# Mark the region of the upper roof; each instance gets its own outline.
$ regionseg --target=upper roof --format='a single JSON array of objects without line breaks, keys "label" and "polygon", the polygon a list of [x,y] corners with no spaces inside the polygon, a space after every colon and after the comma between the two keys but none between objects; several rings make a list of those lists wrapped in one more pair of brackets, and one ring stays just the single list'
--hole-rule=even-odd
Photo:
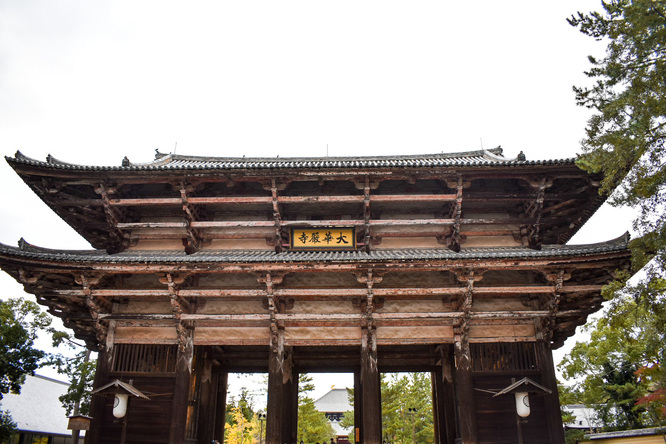
[{"label": "upper roof", "polygon": [[94,247],[118,252],[143,239],[182,239],[185,251],[192,252],[213,240],[239,237],[232,225],[244,221],[249,222],[237,225],[258,239],[270,239],[269,245],[280,250],[287,239],[286,230],[291,226],[310,226],[315,220],[318,225],[359,227],[358,235],[364,245],[404,234],[419,221],[428,237],[455,249],[471,247],[473,242],[465,242],[466,236],[505,236],[504,244],[520,239],[519,243],[538,248],[541,244],[566,243],[606,199],[598,193],[600,176],[581,171],[572,159],[527,161],[522,151],[515,159],[505,158],[500,147],[494,149],[444,154],[355,157],[306,157],[284,158],[204,157],[158,153],[152,162],[141,164],[124,159],[121,166],[87,166],[62,162],[49,155],[45,162],[31,159],[18,152],[6,160],[36,194]]},{"label": "upper roof", "polygon": [[504,166],[518,167],[526,166],[574,164],[575,159],[535,160],[527,161],[522,151],[515,159],[505,158],[501,146],[493,149],[453,153],[426,154],[412,155],[323,157],[278,157],[273,158],[261,157],[252,158],[240,157],[210,157],[169,154],[157,152],[154,160],[147,163],[133,163],[126,156],[120,166],[103,166],[79,165],[58,160],[49,154],[45,162],[30,158],[17,151],[14,158],[5,157],[11,165],[29,165],[52,169],[69,170],[110,171],[184,170],[292,169],[404,168],[463,167]]}]

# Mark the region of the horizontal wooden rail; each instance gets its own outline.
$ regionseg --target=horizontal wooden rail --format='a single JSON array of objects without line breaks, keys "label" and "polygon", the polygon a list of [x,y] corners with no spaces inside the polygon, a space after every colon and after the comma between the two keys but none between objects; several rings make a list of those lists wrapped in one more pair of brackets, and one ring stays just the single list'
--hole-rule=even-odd
[{"label": "horizontal wooden rail", "polygon": [[[337,323],[360,322],[367,318],[365,314],[353,313],[336,313],[322,314],[300,313],[274,314],[275,320],[289,322],[324,322]],[[458,319],[465,317],[465,312],[457,312],[373,313],[371,317],[379,322],[388,321],[435,320]],[[253,322],[270,322],[272,316],[268,313],[244,314],[192,314],[182,313],[179,318],[184,321]],[[525,311],[506,311],[472,312],[468,314],[470,319],[479,321],[500,319],[511,320],[522,320],[552,316],[549,311],[539,310],[527,310]],[[168,313],[100,313],[99,318],[109,320],[137,320],[146,321],[175,320],[175,315]],[[581,315],[579,310],[570,310],[554,314],[559,317],[575,315]]]},{"label": "horizontal wooden rail", "polygon": [[[300,288],[296,289],[278,288],[273,291],[274,296],[295,298],[308,297],[317,297],[334,299],[341,298],[363,297],[367,295],[367,288]],[[451,287],[421,288],[417,287],[403,288],[388,288],[374,287],[373,292],[374,297],[396,298],[416,296],[420,297],[458,295],[467,292],[467,287]],[[262,289],[180,289],[176,293],[182,297],[189,298],[196,297],[219,298],[231,297],[244,298],[266,298],[266,291]],[[474,295],[513,295],[536,294],[550,294],[555,292],[554,286],[543,285],[545,286],[516,286],[476,287],[472,290]],[[166,289],[92,289],[93,296],[102,297],[169,297],[169,293]],[[597,292],[601,290],[602,285],[565,285],[559,292],[566,293]],[[82,297],[86,294],[83,289],[60,290],[56,289],[50,292],[60,296],[73,296]]]},{"label": "horizontal wooden rail", "polygon": [[[230,220],[225,221],[194,221],[189,224],[192,228],[229,228],[240,227],[249,228],[274,227],[275,222],[266,220]],[[371,227],[392,226],[424,226],[451,225],[455,224],[455,219],[445,219],[434,218],[430,219],[372,219],[368,222]],[[287,227],[332,227],[361,226],[365,225],[365,220],[349,219],[334,219],[332,220],[283,220],[280,226]],[[533,219],[498,218],[494,219],[474,218],[460,219],[460,225],[528,225],[533,223]],[[187,228],[188,224],[184,221],[175,221],[173,222],[129,222],[119,223],[115,226],[120,229],[133,229],[150,228],[181,229]],[[555,220],[541,219],[541,223],[558,222]]]}]

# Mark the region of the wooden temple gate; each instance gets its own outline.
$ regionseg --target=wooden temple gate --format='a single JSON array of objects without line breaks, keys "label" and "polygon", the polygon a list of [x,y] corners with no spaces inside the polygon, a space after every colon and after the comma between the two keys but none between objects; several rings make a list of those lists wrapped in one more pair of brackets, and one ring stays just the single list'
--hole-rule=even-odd
[{"label": "wooden temple gate", "polygon": [[[20,155],[6,160],[48,205],[88,240],[97,250],[53,251],[21,242],[17,248],[0,244],[0,265],[92,348],[99,351],[95,388],[117,379],[129,381],[151,400],[131,399],[125,420],[113,419],[111,399],[93,396],[93,424],[85,439],[90,443],[114,443],[125,433],[127,443],[208,443],[224,435],[227,375],[231,372],[268,372],[267,444],[297,443],[298,374],[306,372],[352,372],[355,380],[355,442],[377,444],[382,441],[380,372],[417,371],[431,372],[435,443],[563,443],[563,434],[551,349],[558,346],[601,305],[600,290],[616,269],[628,267],[627,238],[579,247],[564,244],[604,201],[597,193],[599,178],[580,171],[571,160],[531,162],[501,157],[501,150],[446,155],[329,159],[249,159],[203,158],[157,154],[156,162],[108,167],[75,166],[50,158],[44,163]],[[525,378],[530,388],[530,416],[518,418],[512,384]]]}]

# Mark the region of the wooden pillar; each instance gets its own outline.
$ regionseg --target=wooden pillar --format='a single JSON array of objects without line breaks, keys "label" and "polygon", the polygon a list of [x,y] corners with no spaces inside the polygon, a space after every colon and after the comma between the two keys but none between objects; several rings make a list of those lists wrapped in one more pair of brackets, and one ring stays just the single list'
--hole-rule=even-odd
[{"label": "wooden pillar", "polygon": [[462,444],[477,444],[478,440],[476,411],[474,398],[473,381],[471,363],[470,346],[467,334],[462,334],[459,339],[454,343],[455,365],[455,384],[460,426],[460,436],[462,439]]},{"label": "wooden pillar", "polygon": [[561,413],[554,364],[551,349],[546,341],[537,341],[536,345],[539,365],[541,372],[541,384],[553,392],[544,396],[545,411],[549,434],[551,438],[550,442],[553,444],[564,444],[564,432]]},{"label": "wooden pillar", "polygon": [[217,440],[221,443],[223,443],[224,439],[226,419],[226,400],[228,380],[228,372],[224,371],[215,372],[217,381],[216,384],[216,404],[214,410],[215,415],[214,420],[214,434],[213,439]]},{"label": "wooden pillar", "polygon": [[433,403],[433,410],[435,429],[435,440],[440,444],[454,444],[456,436],[456,424],[455,401],[453,390],[452,359],[451,347],[447,345],[443,345],[438,348],[441,363],[437,371],[432,372],[431,379],[432,383]]},{"label": "wooden pillar", "polygon": [[435,371],[431,371],[431,398],[432,398],[434,438],[434,444],[447,444],[445,439],[441,436],[442,430],[442,423],[444,422],[443,415],[443,409],[440,405],[442,397],[441,391],[442,385],[440,372]]},{"label": "wooden pillar", "polygon": [[453,359],[451,346],[444,345],[439,347],[441,365],[438,371],[432,372],[433,399],[434,421],[436,425],[436,439],[439,444],[454,444],[456,436],[456,415],[452,368],[453,366]]},{"label": "wooden pillar", "polygon": [[169,444],[180,444],[185,442],[187,422],[187,415],[191,378],[194,348],[193,343],[193,330],[186,327],[183,331],[183,337],[179,346],[176,363],[173,402],[172,400],[171,420]]},{"label": "wooden pillar", "polygon": [[284,420],[284,435],[286,438],[286,443],[293,444],[297,444],[298,424],[298,381],[299,377],[298,373],[292,370],[291,374],[291,378],[286,381],[284,386],[285,394],[285,410],[286,414]]},{"label": "wooden pillar", "polygon": [[[106,397],[94,395],[91,398],[90,414],[93,418],[91,422],[90,428],[85,435],[85,444],[91,444],[100,442],[103,431],[104,415],[105,417]],[[110,372],[112,363],[112,353],[107,349],[105,350],[100,350],[98,354],[97,366],[93,384],[94,388],[100,387],[108,382]],[[111,414],[110,410],[108,413]]]},{"label": "wooden pillar", "polygon": [[356,371],[354,374],[354,427],[353,436],[349,439],[351,443],[359,444],[363,442],[362,426],[363,411],[361,375],[361,371]]},{"label": "wooden pillar", "polygon": [[376,330],[371,327],[363,329],[362,337],[361,360],[361,379],[362,401],[362,416],[363,444],[380,444],[382,440],[381,403],[380,377],[377,364]]},{"label": "wooden pillar", "polygon": [[292,426],[297,419],[297,396],[298,384],[293,382],[291,354],[283,345],[283,330],[279,329],[273,337],[269,355],[268,395],[266,428],[267,432],[266,444],[291,444],[297,432],[297,427]]},{"label": "wooden pillar", "polygon": [[207,353],[201,353],[200,366],[200,382],[199,393],[196,399],[198,406],[198,416],[197,439],[200,444],[209,444],[214,438],[214,432],[217,397],[217,375],[213,375],[213,364]]},{"label": "wooden pillar", "polygon": [[[115,321],[110,321],[107,332],[105,348],[100,349],[98,354],[96,371],[93,384],[93,388],[97,388],[102,386],[109,382],[109,376],[112,369],[113,360],[114,337],[116,324]],[[101,438],[103,433],[103,426],[105,414],[106,400],[105,396],[98,396],[94,395],[91,397],[90,414],[92,418],[90,428],[85,435],[85,444],[94,444],[101,442]]]}]

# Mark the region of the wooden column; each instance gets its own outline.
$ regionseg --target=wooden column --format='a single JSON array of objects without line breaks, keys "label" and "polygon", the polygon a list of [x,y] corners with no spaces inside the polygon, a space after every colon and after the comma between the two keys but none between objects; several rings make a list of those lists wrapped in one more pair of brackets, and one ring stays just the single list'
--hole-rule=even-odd
[{"label": "wooden column", "polygon": [[362,415],[363,444],[380,444],[382,440],[381,405],[380,377],[377,364],[376,332],[374,328],[364,328],[362,335],[361,364]]},{"label": "wooden column", "polygon": [[297,443],[298,425],[298,392],[299,386],[298,382],[299,377],[298,373],[292,370],[290,379],[285,382],[285,406],[286,416],[284,419],[284,434],[287,438],[286,443]]},{"label": "wooden column", "polygon": [[548,429],[552,444],[564,444],[564,432],[561,414],[555,371],[551,350],[547,341],[537,341],[536,345],[541,375],[541,383],[547,388],[553,391],[551,394],[545,394],[544,399],[546,419],[548,424]]},{"label": "wooden column", "polygon": [[436,371],[431,371],[431,398],[432,398],[434,438],[434,444],[447,444],[445,439],[441,436],[442,432],[442,423],[444,422],[443,415],[443,410],[440,404],[442,397],[441,391],[442,385],[440,373]]},{"label": "wooden column", "polygon": [[193,330],[190,328],[186,328],[183,333],[183,339],[179,345],[176,363],[176,369],[174,385],[174,392],[172,404],[169,444],[182,444],[185,440],[187,421],[187,412],[191,379],[193,356],[194,351],[193,340]]},{"label": "wooden column", "polygon": [[476,409],[475,406],[469,342],[467,334],[463,334],[459,340],[456,340],[454,347],[455,359],[455,383],[460,425],[460,433],[463,444],[478,444]]},{"label": "wooden column", "polygon": [[215,372],[217,381],[216,386],[216,395],[217,399],[214,411],[215,415],[214,420],[214,434],[213,439],[215,439],[222,443],[224,442],[225,427],[226,421],[226,400],[228,380],[228,372],[224,371]]},{"label": "wooden column", "polygon": [[446,345],[439,346],[441,365],[438,371],[432,372],[431,378],[433,390],[433,411],[436,428],[436,439],[439,444],[454,444],[456,436],[456,415],[453,376],[452,372],[453,362],[452,350],[450,346]]},{"label": "wooden column", "polygon": [[353,436],[349,440],[353,443],[359,444],[363,442],[362,426],[363,410],[363,402],[361,378],[361,372],[357,370],[354,374],[354,427]]},{"label": "wooden column", "polygon": [[283,346],[283,330],[279,330],[270,349],[269,361],[268,392],[266,428],[267,432],[267,444],[281,444],[294,442],[297,428],[293,425],[297,420],[297,409],[298,405],[297,396],[298,384],[293,381],[291,354]]},{"label": "wooden column", "polygon": [[197,439],[200,444],[209,444],[214,438],[214,432],[217,397],[217,375],[213,375],[213,364],[207,353],[201,353],[200,368],[200,384],[199,393],[196,400],[198,404],[198,416]]},{"label": "wooden column", "polygon": [[268,389],[267,398],[267,409],[266,430],[267,434],[266,441],[267,444],[284,444],[282,433],[282,429],[284,414],[283,407],[284,401],[282,353],[278,353],[277,349],[271,347],[269,358]]},{"label": "wooden column", "polygon": [[[99,350],[97,362],[97,366],[93,384],[93,388],[98,388],[109,382],[109,376],[112,369],[115,326],[115,321],[110,321],[106,339],[106,344]],[[92,418],[90,428],[85,435],[85,444],[95,444],[101,441],[101,437],[103,433],[103,427],[106,403],[106,397],[93,395],[91,399],[90,414]],[[109,410],[108,414],[112,414]]]}]

